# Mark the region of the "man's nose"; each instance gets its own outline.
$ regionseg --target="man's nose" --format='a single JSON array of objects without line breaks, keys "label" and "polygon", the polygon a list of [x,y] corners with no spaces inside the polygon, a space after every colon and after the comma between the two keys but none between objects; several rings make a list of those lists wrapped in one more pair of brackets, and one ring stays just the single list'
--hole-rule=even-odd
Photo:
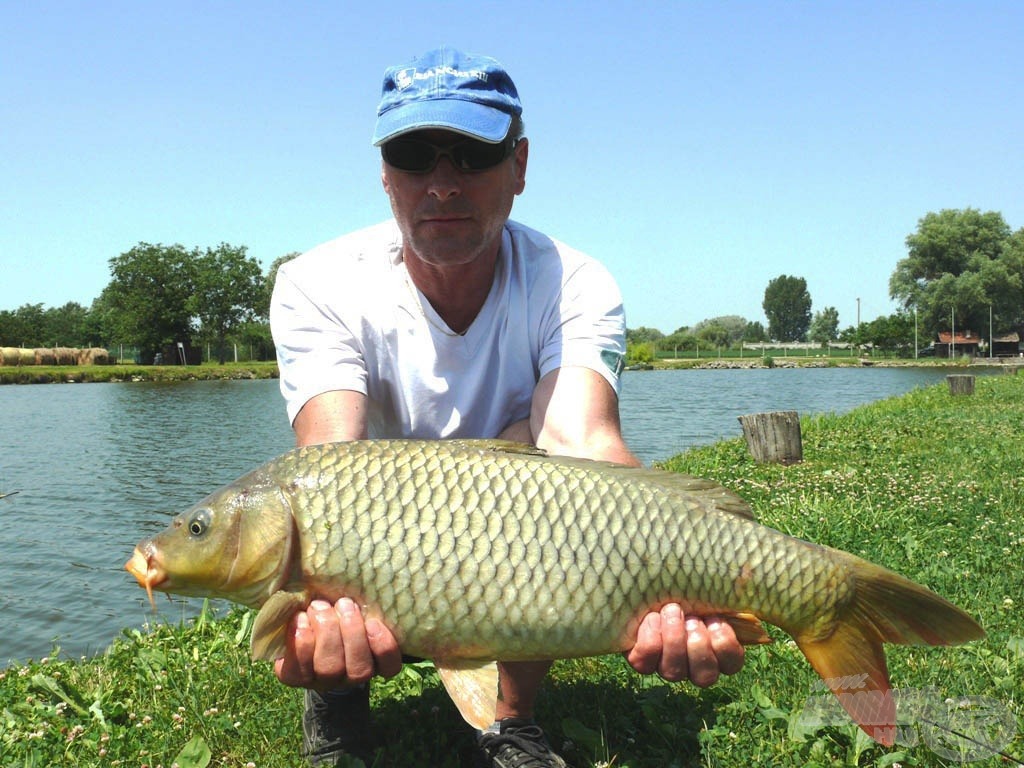
[{"label": "man's nose", "polygon": [[456,169],[449,157],[441,156],[434,169],[429,174],[427,193],[440,200],[445,200],[458,195],[461,189],[461,172]]}]

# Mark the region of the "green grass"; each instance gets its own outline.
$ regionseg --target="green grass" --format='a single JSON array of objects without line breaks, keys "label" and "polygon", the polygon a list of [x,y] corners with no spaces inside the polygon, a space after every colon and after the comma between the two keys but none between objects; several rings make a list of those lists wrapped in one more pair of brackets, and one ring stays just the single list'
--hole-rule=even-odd
[{"label": "green grass", "polygon": [[[918,697],[902,721],[901,742],[889,750],[869,741],[851,724],[804,727],[800,718],[809,697],[823,697],[808,663],[783,633],[772,630],[777,643],[750,651],[743,671],[704,691],[634,674],[619,656],[558,662],[543,695],[537,716],[572,766],[631,768],[765,766],[953,766],[979,754],[956,754],[967,742],[926,726],[925,719],[975,735],[1005,753],[969,763],[980,766],[1016,765],[1024,758],[1024,478],[1020,446],[1024,433],[1024,376],[979,376],[975,396],[952,398],[943,384],[839,415],[803,419],[804,463],[788,467],[753,464],[739,438],[692,451],[666,462],[671,469],[714,478],[748,498],[761,521],[794,535],[838,547],[886,565],[938,591],[977,617],[989,634],[985,640],[957,648],[887,648],[893,685],[904,695]],[[75,662],[55,651],[50,657],[0,671],[0,766],[259,766],[299,766],[301,694],[278,685],[267,665],[249,662],[245,641],[252,613],[234,611],[214,619],[207,612],[189,624],[128,631],[102,656]],[[398,677],[372,688],[376,721],[387,738],[377,766],[456,766],[472,742],[429,664],[408,665]]]}]

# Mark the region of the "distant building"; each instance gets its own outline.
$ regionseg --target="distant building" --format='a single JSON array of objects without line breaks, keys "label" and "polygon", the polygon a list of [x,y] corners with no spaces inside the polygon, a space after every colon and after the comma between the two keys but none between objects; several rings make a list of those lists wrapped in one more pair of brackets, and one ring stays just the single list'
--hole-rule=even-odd
[{"label": "distant building", "polygon": [[935,344],[935,357],[977,356],[979,352],[979,345],[983,339],[970,330],[957,331],[955,336],[950,332],[939,331],[938,340]]},{"label": "distant building", "polygon": [[1014,332],[998,336],[994,336],[992,340],[992,355],[998,357],[1019,357],[1021,352],[1020,333]]}]

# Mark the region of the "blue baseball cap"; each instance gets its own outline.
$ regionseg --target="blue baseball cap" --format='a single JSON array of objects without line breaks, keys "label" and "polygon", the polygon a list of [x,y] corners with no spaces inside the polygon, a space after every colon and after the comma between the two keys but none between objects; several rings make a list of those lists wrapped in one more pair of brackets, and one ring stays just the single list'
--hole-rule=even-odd
[{"label": "blue baseball cap", "polygon": [[500,63],[493,58],[464,53],[450,47],[442,47],[423,54],[410,62],[386,69],[372,145],[377,146],[403,133],[430,128],[451,130],[489,143],[498,143],[506,138],[514,115],[521,115],[522,108],[515,85]]}]

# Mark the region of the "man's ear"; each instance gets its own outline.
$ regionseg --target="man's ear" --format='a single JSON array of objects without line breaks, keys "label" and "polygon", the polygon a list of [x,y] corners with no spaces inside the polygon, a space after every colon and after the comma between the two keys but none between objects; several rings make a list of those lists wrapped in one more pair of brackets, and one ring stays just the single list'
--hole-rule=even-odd
[{"label": "man's ear", "polygon": [[525,188],[529,149],[529,143],[528,139],[524,137],[519,140],[514,148],[516,176],[517,180],[515,194],[521,194]]}]

